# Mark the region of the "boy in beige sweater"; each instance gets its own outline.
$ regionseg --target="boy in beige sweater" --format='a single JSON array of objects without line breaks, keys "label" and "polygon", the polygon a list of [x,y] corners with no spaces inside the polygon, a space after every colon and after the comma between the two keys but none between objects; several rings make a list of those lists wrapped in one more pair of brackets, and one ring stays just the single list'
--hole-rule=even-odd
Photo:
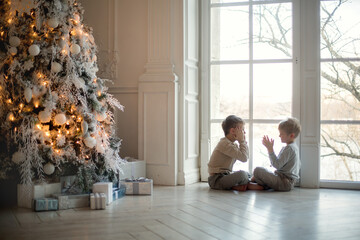
[{"label": "boy in beige sweater", "polygon": [[212,189],[227,190],[231,189],[241,191],[245,191],[249,182],[249,178],[250,176],[248,172],[240,170],[241,171],[232,172],[233,166],[236,160],[240,160],[241,162],[245,162],[248,160],[249,152],[245,134],[245,122],[240,118],[231,114],[222,122],[222,126],[225,136],[226,137],[221,138],[214,150],[210,158],[208,165],[208,170],[209,174],[208,183]]}]

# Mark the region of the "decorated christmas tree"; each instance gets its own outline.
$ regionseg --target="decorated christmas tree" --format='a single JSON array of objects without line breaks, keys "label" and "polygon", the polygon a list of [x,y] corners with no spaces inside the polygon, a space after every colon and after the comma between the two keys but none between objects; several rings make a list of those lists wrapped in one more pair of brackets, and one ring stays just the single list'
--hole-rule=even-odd
[{"label": "decorated christmas tree", "polygon": [[106,80],[96,76],[97,70],[96,46],[92,34],[92,30],[83,23],[83,11],[77,0],[34,0],[34,7],[28,13],[11,10],[11,0],[0,0],[0,140],[1,149],[0,162],[0,178],[5,178],[17,171],[23,184],[46,181],[64,175],[76,175],[81,189],[87,191],[94,181],[112,180],[121,169],[122,160],[119,155],[121,140],[115,136],[113,110],[118,109],[123,110],[123,106],[107,91]]}]

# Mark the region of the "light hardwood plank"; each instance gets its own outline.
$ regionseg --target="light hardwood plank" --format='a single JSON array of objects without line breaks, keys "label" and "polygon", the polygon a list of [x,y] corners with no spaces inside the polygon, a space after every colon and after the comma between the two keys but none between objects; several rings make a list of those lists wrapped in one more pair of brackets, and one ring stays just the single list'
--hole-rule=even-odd
[{"label": "light hardwood plank", "polygon": [[197,240],[200,239],[214,240],[217,239],[208,234],[194,227],[190,224],[189,224],[171,216],[167,216],[159,219],[160,222],[187,237],[191,239]]},{"label": "light hardwood plank", "polygon": [[0,209],[0,239],[10,240],[25,239],[105,239],[155,239],[224,239],[228,240],[247,239],[272,239],[276,240],[301,239],[348,239],[352,240],[359,239],[360,233],[359,225],[360,221],[360,191],[354,191],[334,189],[310,189],[296,188],[290,192],[256,191],[237,192],[233,191],[218,191],[209,189],[207,183],[197,183],[192,185],[182,186],[154,186],[153,196],[126,196],[114,202],[104,210],[92,210],[85,208],[46,212],[34,212],[30,209],[18,208]]}]

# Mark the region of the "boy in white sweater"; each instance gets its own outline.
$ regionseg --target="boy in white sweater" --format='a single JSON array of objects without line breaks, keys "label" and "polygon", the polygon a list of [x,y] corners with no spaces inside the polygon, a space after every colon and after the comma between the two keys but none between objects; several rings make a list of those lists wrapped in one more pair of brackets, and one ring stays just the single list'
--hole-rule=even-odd
[{"label": "boy in white sweater", "polygon": [[280,134],[281,142],[286,143],[286,146],[282,148],[278,156],[275,155],[273,147],[274,145],[274,140],[265,135],[262,142],[267,149],[272,166],[277,169],[275,172],[271,172],[264,168],[260,167],[255,168],[253,174],[251,181],[248,185],[248,189],[259,190],[270,188],[279,191],[289,191],[293,189],[294,185],[299,178],[300,162],[299,155],[299,151],[295,141],[301,130],[300,122],[294,118],[287,118],[279,123],[278,129]]},{"label": "boy in white sweater", "polygon": [[208,170],[209,174],[208,183],[212,189],[227,190],[233,189],[240,191],[245,191],[249,182],[249,178],[250,176],[248,172],[240,170],[241,171],[231,172],[236,159],[245,162],[248,160],[249,152],[245,136],[246,133],[244,128],[245,122],[240,118],[231,114],[222,122],[222,126],[225,136],[226,137],[221,138],[214,150],[208,164]]}]

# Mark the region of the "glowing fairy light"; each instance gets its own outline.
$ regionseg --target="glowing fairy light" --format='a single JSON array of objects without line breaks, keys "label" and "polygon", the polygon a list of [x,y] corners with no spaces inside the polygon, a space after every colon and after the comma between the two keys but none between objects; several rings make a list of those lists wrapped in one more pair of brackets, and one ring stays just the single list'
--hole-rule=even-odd
[{"label": "glowing fairy light", "polygon": [[39,104],[39,100],[35,100],[37,101],[34,101],[34,107],[37,108],[38,108],[40,103]]}]

